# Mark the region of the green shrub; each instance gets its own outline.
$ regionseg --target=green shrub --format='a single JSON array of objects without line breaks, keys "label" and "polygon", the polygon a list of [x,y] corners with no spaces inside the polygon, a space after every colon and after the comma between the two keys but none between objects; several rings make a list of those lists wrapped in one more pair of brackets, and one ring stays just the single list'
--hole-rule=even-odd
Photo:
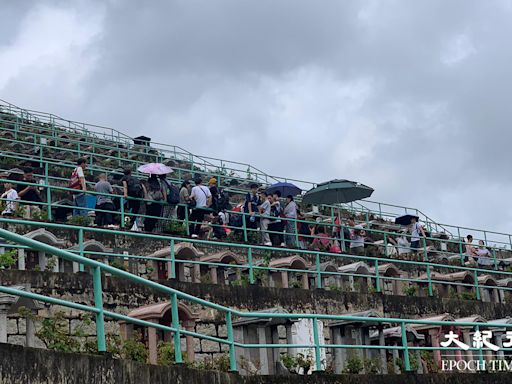
[{"label": "green shrub", "polygon": [[230,366],[229,355],[224,353],[215,357],[209,358],[208,357],[201,361],[194,364],[194,367],[198,369],[211,370],[216,370],[224,372],[229,372]]},{"label": "green shrub", "polygon": [[3,269],[8,268],[16,264],[17,260],[17,251],[16,249],[12,249],[2,254],[0,254],[0,269]]},{"label": "green shrub", "polygon": [[41,210],[32,214],[32,219],[38,221],[48,221],[48,212],[43,210]]},{"label": "green shrub", "polygon": [[124,341],[121,351],[121,354],[123,358],[136,361],[142,363],[146,363],[148,356],[148,351],[145,344],[141,342],[141,334],[139,331],[135,331],[130,338]]},{"label": "green shrub", "polygon": [[377,374],[381,372],[382,372],[382,363],[380,359],[381,358],[377,358],[369,359],[365,358],[364,360],[363,358],[363,365],[365,373],[370,374]]},{"label": "green shrub", "polygon": [[[419,366],[419,363],[415,353],[413,353],[409,352],[409,357],[410,367],[411,371],[417,371]],[[395,358],[395,363],[399,368],[402,373],[406,372],[405,367],[405,363],[401,358],[397,358],[396,360]]]},{"label": "green shrub", "polygon": [[409,285],[411,286],[404,286],[403,289],[403,293],[407,296],[414,296],[416,295],[417,287],[413,285]]},{"label": "green shrub", "polygon": [[121,270],[126,271],[127,269],[122,261],[116,257],[113,260],[109,260],[109,265],[113,267]]},{"label": "green shrub", "polygon": [[357,374],[358,374],[363,371],[364,368],[363,361],[358,355],[354,354],[347,359],[346,365],[343,371],[344,373]]},{"label": "green shrub", "polygon": [[50,256],[52,257],[47,257],[47,263],[45,269],[45,271],[53,271],[54,267],[58,264],[58,258],[55,256]]},{"label": "green shrub", "polygon": [[283,353],[280,357],[281,361],[286,368],[291,372],[297,373],[301,373],[301,369],[303,374],[307,374],[314,365],[314,360],[312,354],[305,355],[299,352],[295,357],[287,353]]},{"label": "green shrub", "polygon": [[477,300],[477,296],[476,293],[470,292],[463,292],[460,294],[460,298],[463,300]]},{"label": "green shrub", "polygon": [[68,221],[69,224],[72,225],[85,226],[89,226],[91,223],[91,218],[88,216],[72,216]]},{"label": "green shrub", "polygon": [[184,224],[180,222],[170,221],[172,222],[169,222],[164,231],[165,232],[173,235],[180,236],[186,236],[187,232],[186,228]]}]

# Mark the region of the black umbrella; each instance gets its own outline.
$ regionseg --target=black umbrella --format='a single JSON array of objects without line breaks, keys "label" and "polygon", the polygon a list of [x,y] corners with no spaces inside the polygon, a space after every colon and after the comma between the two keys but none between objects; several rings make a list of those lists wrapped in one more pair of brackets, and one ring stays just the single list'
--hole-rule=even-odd
[{"label": "black umbrella", "polygon": [[403,225],[407,225],[411,224],[411,222],[412,218],[416,218],[416,220],[419,220],[419,217],[415,215],[407,214],[396,218],[395,220],[395,224]]},{"label": "black umbrella", "polygon": [[303,197],[302,202],[308,204],[313,204],[317,205],[324,204],[330,204],[347,203],[369,197],[374,191],[372,188],[357,182],[346,180],[334,180],[319,184],[314,188],[308,191]]}]

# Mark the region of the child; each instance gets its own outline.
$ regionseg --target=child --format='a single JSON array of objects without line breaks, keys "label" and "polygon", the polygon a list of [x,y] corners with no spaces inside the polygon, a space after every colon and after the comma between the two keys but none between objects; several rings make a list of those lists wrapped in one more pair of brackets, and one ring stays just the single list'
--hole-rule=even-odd
[{"label": "child", "polygon": [[12,183],[8,182],[7,182],[5,183],[4,184],[5,191],[0,197],[1,199],[5,199],[6,201],[6,208],[2,211],[1,215],[4,216],[12,216],[14,213],[16,209],[16,204],[15,200],[19,199],[18,198],[18,195],[16,191],[13,187]]}]

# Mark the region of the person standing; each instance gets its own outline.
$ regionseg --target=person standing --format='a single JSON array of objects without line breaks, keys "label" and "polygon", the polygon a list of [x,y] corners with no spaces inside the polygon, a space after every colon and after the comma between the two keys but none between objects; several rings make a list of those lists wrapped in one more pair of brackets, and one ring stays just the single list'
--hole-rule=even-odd
[{"label": "person standing", "polygon": [[76,190],[72,192],[73,198],[73,205],[76,207],[73,211],[73,216],[87,216],[89,212],[85,209],[87,205],[86,196],[87,189],[85,180],[86,160],[83,158],[78,159],[76,168],[73,171],[71,177],[69,181],[68,188]]},{"label": "person standing", "polygon": [[13,188],[13,184],[9,181],[4,183],[4,188],[5,190],[0,197],[0,199],[5,200],[5,208],[0,215],[4,216],[11,216],[15,213],[16,209],[16,201],[18,197],[17,191]]},{"label": "person standing", "polygon": [[212,196],[210,190],[206,186],[202,185],[202,178],[198,178],[194,180],[195,184],[191,192],[190,199],[195,202],[195,206],[192,210],[190,217],[190,221],[191,221],[189,230],[192,238],[196,238],[199,236],[202,222],[203,222],[204,216],[208,211],[206,210],[211,206],[212,200]]},{"label": "person standing", "polygon": [[286,198],[286,205],[284,211],[284,215],[286,219],[285,230],[286,235],[285,238],[285,242],[287,247],[291,247],[295,246],[298,247],[297,240],[295,235],[297,231],[297,206],[292,195],[288,195]]},{"label": "person standing", "polygon": [[160,220],[156,230],[159,232],[163,232],[163,229],[169,226],[172,218],[176,218],[176,206],[179,202],[179,190],[168,180],[165,174],[163,174],[158,176],[161,185],[167,197],[166,200],[166,204],[163,205],[162,214],[163,220]]},{"label": "person standing", "polygon": [[158,176],[151,174],[147,181],[146,210],[146,217],[144,221],[144,230],[147,232],[153,232],[158,221],[162,214],[163,209],[163,205],[167,198],[165,190],[162,186]]},{"label": "person standing", "polygon": [[348,219],[348,225],[350,228],[350,240],[351,238],[350,247],[350,253],[354,255],[359,255],[361,256],[365,254],[365,249],[364,238],[365,234],[363,226],[360,224],[356,224],[353,216]]},{"label": "person standing", "polygon": [[113,194],[113,189],[111,185],[107,180],[106,174],[100,174],[98,181],[95,186],[95,191],[103,195],[97,195],[96,200],[96,210],[95,224],[100,227],[106,226],[109,227],[114,227],[113,211],[115,210],[114,204],[111,196],[107,196]]},{"label": "person standing", "polygon": [[123,195],[127,203],[127,207],[130,212],[130,224],[129,222],[130,229],[135,224],[137,220],[137,216],[140,212],[141,204],[142,199],[148,194],[143,183],[138,179],[133,176],[131,169],[127,168],[123,172],[124,175],[121,180],[123,187]]},{"label": "person standing", "polygon": [[[18,198],[23,201],[23,203],[25,210],[23,214],[23,218],[29,219],[33,218],[33,216],[41,211],[41,205],[38,203],[42,203],[38,188],[34,185],[24,185],[18,184],[17,192],[18,194]],[[25,168],[23,176],[23,181],[32,184],[36,184],[36,181],[34,177],[32,168]]]},{"label": "person standing", "polygon": [[268,234],[268,229],[270,222],[272,196],[267,194],[266,192],[261,192],[260,197],[262,203],[259,207],[259,211],[261,216],[260,219],[260,231],[262,235],[262,239],[263,245],[272,246],[272,241],[271,243],[269,232]]},{"label": "person standing", "polygon": [[189,179],[182,182],[179,193],[179,205],[177,209],[177,216],[181,223],[188,217],[187,211],[189,211],[189,205],[191,201],[190,196],[190,189],[191,189]]},{"label": "person standing", "polygon": [[418,222],[418,218],[414,216],[411,219],[411,225],[410,229],[411,237],[411,252],[413,253],[417,253],[419,248],[420,248],[420,235],[421,233],[423,237],[426,237],[425,232],[423,228]]},{"label": "person standing", "polygon": [[257,225],[256,215],[258,212],[258,208],[263,202],[258,195],[258,185],[254,183],[250,185],[250,191],[246,195],[244,205],[244,218],[247,228],[256,229]]},{"label": "person standing", "polygon": [[280,200],[281,194],[278,190],[272,194],[271,209],[271,215],[273,218],[269,225],[270,235],[271,241],[274,246],[285,246],[283,233],[284,229],[284,224],[281,218],[282,213],[283,209]]},{"label": "person standing", "polygon": [[212,198],[212,202],[211,207],[214,211],[218,212],[219,210],[219,199],[220,195],[219,190],[217,186],[217,179],[213,177],[209,179],[208,188],[209,188]]}]

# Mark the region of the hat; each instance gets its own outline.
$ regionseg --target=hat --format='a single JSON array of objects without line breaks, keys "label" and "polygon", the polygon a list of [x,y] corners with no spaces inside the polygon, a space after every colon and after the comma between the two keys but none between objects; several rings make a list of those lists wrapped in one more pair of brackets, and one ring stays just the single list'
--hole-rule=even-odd
[{"label": "hat", "polygon": [[217,183],[217,179],[213,177],[209,180],[209,184],[215,184]]}]

